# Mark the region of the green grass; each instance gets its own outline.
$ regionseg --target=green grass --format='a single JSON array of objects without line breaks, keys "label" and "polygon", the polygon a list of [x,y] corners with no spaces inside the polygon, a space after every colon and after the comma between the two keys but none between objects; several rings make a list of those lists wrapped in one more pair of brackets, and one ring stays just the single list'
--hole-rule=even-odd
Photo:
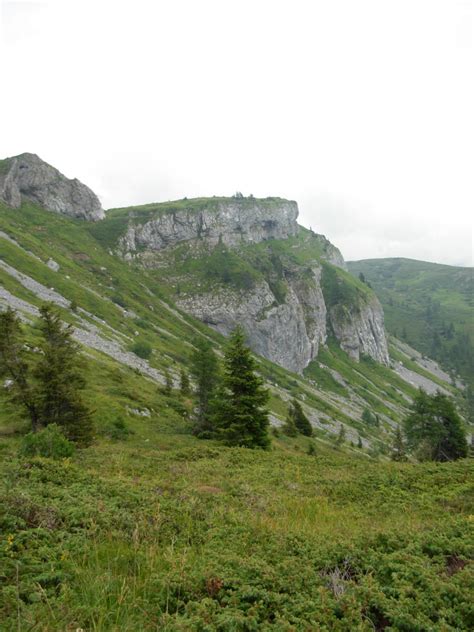
[{"label": "green grass", "polygon": [[473,516],[472,461],[441,465],[382,464],[349,456],[316,442],[317,457],[305,455],[307,440],[278,439],[269,453],[226,448],[185,435],[167,434],[137,425],[135,434],[126,442],[103,441],[61,463],[38,458],[19,461],[15,458],[16,438],[2,440],[0,524],[0,614],[3,631],[30,629],[49,631],[81,628],[87,630],[291,630],[296,629],[371,630],[390,625],[395,629],[469,630],[472,624],[471,593],[472,584]]}]

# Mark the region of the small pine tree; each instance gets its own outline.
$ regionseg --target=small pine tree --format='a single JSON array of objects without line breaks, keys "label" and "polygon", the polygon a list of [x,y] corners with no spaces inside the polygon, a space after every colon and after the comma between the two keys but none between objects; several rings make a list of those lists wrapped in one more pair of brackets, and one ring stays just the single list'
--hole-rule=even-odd
[{"label": "small pine tree", "polygon": [[268,399],[268,392],[263,386],[263,380],[255,372],[256,364],[250,350],[245,344],[244,332],[241,327],[237,327],[231,336],[225,354],[223,384],[222,392],[218,402],[215,419],[220,432],[227,442],[231,445],[266,449],[270,446],[268,411],[266,407]]},{"label": "small pine tree", "polygon": [[468,447],[465,432],[462,426],[462,422],[451,399],[447,396],[438,391],[435,395],[429,395],[421,390],[415,398],[411,407],[411,412],[405,420],[404,424],[408,447],[415,451],[421,459],[440,461],[448,461],[466,457],[468,453]]},{"label": "small pine tree", "polygon": [[312,436],[313,431],[311,424],[305,414],[300,403],[295,399],[293,399],[290,409],[289,413],[293,416],[295,425],[298,431],[302,434],[306,436]]},{"label": "small pine tree", "polygon": [[308,446],[307,454],[311,456],[316,456],[317,453],[316,448],[313,442],[310,442]]},{"label": "small pine tree", "polygon": [[346,437],[346,431],[345,427],[341,422],[339,430],[335,443],[337,447],[338,447],[342,446],[345,441]]},{"label": "small pine tree", "polygon": [[202,338],[195,341],[194,345],[195,349],[190,359],[190,371],[196,383],[196,393],[197,401],[196,422],[194,432],[196,435],[204,438],[212,436],[215,432],[213,417],[214,407],[214,403],[219,380],[218,361],[210,343],[206,340]]},{"label": "small pine tree", "polygon": [[51,423],[55,423],[62,427],[67,437],[83,447],[92,443],[93,433],[92,412],[81,397],[86,385],[80,361],[80,348],[72,338],[73,329],[71,325],[64,326],[62,322],[58,311],[50,304],[45,304],[40,308],[42,341],[40,347],[43,353],[33,372],[38,384],[38,408],[41,425],[45,426]]},{"label": "small pine tree", "polygon": [[282,430],[284,434],[290,437],[296,437],[298,433],[298,430],[295,423],[295,420],[291,407],[287,415],[284,425],[282,426]]},{"label": "small pine tree", "polygon": [[164,376],[165,382],[163,386],[163,393],[168,396],[171,395],[173,388],[173,380],[171,375],[168,369],[165,369],[163,374]]},{"label": "small pine tree", "polygon": [[391,459],[394,461],[402,462],[407,460],[405,444],[400,426],[398,424],[395,434],[392,446]]},{"label": "small pine tree", "polygon": [[5,393],[12,403],[17,405],[24,409],[30,418],[33,433],[41,428],[41,422],[38,408],[37,393],[30,379],[31,371],[26,356],[23,340],[23,333],[20,321],[12,309],[8,309],[6,312],[0,313],[0,378],[8,378],[10,383],[6,389],[0,389]]},{"label": "small pine tree", "polygon": [[180,372],[180,390],[183,396],[184,395],[188,395],[190,392],[190,382],[188,374],[183,367]]},{"label": "small pine tree", "polygon": [[358,435],[358,441],[357,446],[359,449],[363,449],[363,445],[360,435]]}]

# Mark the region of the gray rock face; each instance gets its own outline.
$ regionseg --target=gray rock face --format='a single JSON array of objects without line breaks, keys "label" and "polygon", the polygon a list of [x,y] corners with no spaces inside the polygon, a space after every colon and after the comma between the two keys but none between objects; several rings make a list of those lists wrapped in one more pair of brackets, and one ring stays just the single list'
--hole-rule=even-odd
[{"label": "gray rock face", "polygon": [[184,209],[156,216],[142,224],[130,223],[126,233],[119,241],[119,249],[123,256],[129,258],[138,250],[145,248],[150,251],[159,251],[186,241],[199,240],[212,247],[220,242],[228,246],[236,246],[243,243],[257,243],[270,239],[285,239],[298,233],[297,215],[298,209],[296,202],[282,200],[269,203],[257,200],[253,202],[247,198],[244,200],[209,202],[209,207],[198,211]]},{"label": "gray rock face", "polygon": [[317,356],[320,344],[324,344],[326,340],[326,309],[319,282],[321,272],[320,268],[315,267],[313,271],[314,276],[313,283],[296,275],[288,280],[288,289],[285,303],[278,304],[268,284],[264,281],[248,291],[237,291],[223,288],[220,292],[178,299],[179,306],[223,334],[228,335],[239,323],[246,332],[249,344],[255,352],[294,372],[301,372],[311,360]]},{"label": "gray rock face", "polygon": [[384,327],[384,316],[382,306],[374,294],[366,304],[349,308],[337,305],[328,309],[328,319],[335,336],[338,340],[342,349],[352,358],[358,361],[362,353],[385,365],[389,366],[389,359],[388,350]]},{"label": "gray rock face", "polygon": [[0,199],[13,208],[18,208],[21,204],[23,198],[41,206],[47,210],[75,218],[96,221],[104,218],[105,214],[98,198],[92,190],[76,179],[68,179],[56,169],[43,161],[34,154],[26,153],[4,161],[4,168],[0,176]]}]

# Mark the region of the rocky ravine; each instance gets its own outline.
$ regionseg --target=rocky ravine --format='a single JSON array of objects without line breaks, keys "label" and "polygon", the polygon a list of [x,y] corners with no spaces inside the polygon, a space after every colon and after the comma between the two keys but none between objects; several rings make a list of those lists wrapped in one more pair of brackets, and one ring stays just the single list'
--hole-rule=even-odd
[{"label": "rocky ravine", "polygon": [[42,160],[35,154],[27,153],[2,161],[0,173],[0,199],[8,205],[14,208],[20,208],[23,198],[41,206],[47,210],[75,218],[96,221],[104,218],[105,214],[100,202],[95,193],[77,179],[68,179],[56,169]]}]

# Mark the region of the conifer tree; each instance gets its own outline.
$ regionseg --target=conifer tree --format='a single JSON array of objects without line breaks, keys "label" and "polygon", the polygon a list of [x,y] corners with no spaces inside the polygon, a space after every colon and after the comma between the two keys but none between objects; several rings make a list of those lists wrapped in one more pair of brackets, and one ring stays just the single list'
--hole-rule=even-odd
[{"label": "conifer tree", "polygon": [[180,390],[183,396],[184,395],[188,395],[190,392],[190,382],[188,374],[184,368],[182,368],[180,372]]},{"label": "conifer tree", "polygon": [[295,421],[294,415],[291,407],[290,407],[284,424],[282,428],[283,433],[290,437],[296,437],[298,433],[298,430],[296,426]]},{"label": "conifer tree", "polygon": [[270,445],[268,411],[266,407],[268,399],[268,392],[263,386],[263,380],[255,373],[256,363],[249,349],[245,344],[244,332],[241,327],[237,327],[231,336],[225,354],[223,382],[215,419],[220,433],[230,445],[267,449]]},{"label": "conifer tree", "polygon": [[405,420],[405,430],[408,446],[417,453],[420,458],[428,460],[441,461],[447,461],[467,457],[468,449],[465,432],[463,428],[461,419],[457,413],[454,404],[450,398],[438,391],[435,395],[429,395],[421,390],[415,398],[411,407],[411,412]]},{"label": "conifer tree", "polygon": [[165,395],[171,395],[173,388],[173,380],[171,375],[168,369],[164,369],[164,374],[165,382],[163,386],[163,391]]},{"label": "conifer tree", "polygon": [[55,423],[62,427],[68,438],[83,446],[89,445],[92,440],[93,434],[92,413],[83,400],[81,391],[85,389],[85,381],[80,365],[80,349],[78,345],[72,338],[72,325],[64,326],[61,321],[59,313],[49,304],[45,304],[40,308],[42,341],[40,345],[42,355],[34,369],[33,373],[37,381],[38,395],[38,408],[41,425],[45,426],[51,423]]},{"label": "conifer tree", "polygon": [[37,391],[31,380],[31,371],[26,356],[23,340],[23,334],[20,321],[12,309],[8,309],[6,312],[0,313],[0,378],[8,378],[8,385],[5,391],[11,402],[23,408],[31,419],[33,433],[40,429],[41,423],[38,407]]},{"label": "conifer tree", "polygon": [[290,407],[290,414],[293,416],[295,425],[298,431],[302,434],[306,436],[312,436],[313,432],[311,424],[309,420],[306,416],[304,412],[300,403],[294,398]]},{"label": "conifer tree", "polygon": [[405,444],[400,426],[398,424],[395,434],[392,447],[391,458],[394,461],[402,462],[407,460]]},{"label": "conifer tree", "polygon": [[345,442],[346,434],[346,430],[343,424],[341,422],[338,434],[336,438],[336,446],[339,447]]},{"label": "conifer tree", "polygon": [[363,449],[363,445],[360,435],[358,435],[358,442],[357,446],[359,449]]},{"label": "conifer tree", "polygon": [[213,410],[213,405],[219,380],[218,363],[217,358],[210,343],[202,337],[194,342],[195,349],[190,360],[190,371],[196,383],[197,409],[196,417],[195,434],[204,437],[209,437],[213,435],[215,430],[212,418]]}]

